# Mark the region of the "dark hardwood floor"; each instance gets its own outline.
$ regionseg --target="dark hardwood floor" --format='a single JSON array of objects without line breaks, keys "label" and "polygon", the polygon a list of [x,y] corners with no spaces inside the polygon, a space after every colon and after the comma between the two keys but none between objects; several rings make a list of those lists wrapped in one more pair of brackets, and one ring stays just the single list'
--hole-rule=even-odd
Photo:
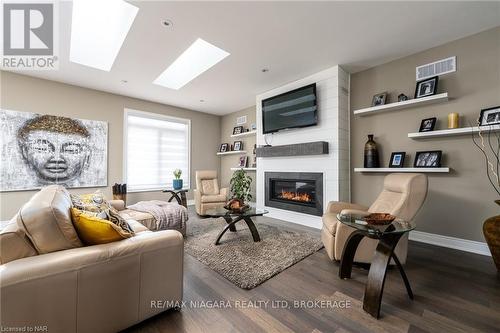
[{"label": "dark hardwood floor", "polygon": [[[414,242],[410,242],[407,262],[405,268],[415,294],[414,301],[409,300],[403,283],[397,269],[389,269],[382,302],[381,319],[376,320],[362,310],[362,299],[368,272],[364,267],[353,267],[352,280],[341,280],[338,276],[339,264],[328,259],[324,249],[313,254],[252,290],[240,289],[186,253],[185,258],[184,299],[188,304],[181,311],[170,310],[128,329],[127,332],[312,332],[462,332],[466,333],[481,332],[500,332],[500,277],[497,273],[491,258],[479,255]],[[258,219],[258,223],[270,223],[292,229],[304,230],[308,228],[263,217]],[[323,307],[305,306],[294,307],[293,301],[322,301]],[[231,308],[209,308],[207,301],[230,302]],[[333,305],[335,300],[339,304],[350,302],[350,308],[325,308],[325,304]],[[244,301],[252,301],[255,307],[242,306]],[[292,305],[288,308],[278,306],[278,304]],[[189,307],[191,302],[200,308]]]}]

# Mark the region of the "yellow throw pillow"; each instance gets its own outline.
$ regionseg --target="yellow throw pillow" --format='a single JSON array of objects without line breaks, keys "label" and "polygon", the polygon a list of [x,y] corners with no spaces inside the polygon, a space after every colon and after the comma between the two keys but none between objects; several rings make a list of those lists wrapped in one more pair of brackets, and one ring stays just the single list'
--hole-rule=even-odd
[{"label": "yellow throw pillow", "polygon": [[87,245],[103,244],[121,240],[131,237],[133,233],[124,230],[112,222],[93,216],[75,208],[71,208],[71,212],[73,223],[80,239]]}]

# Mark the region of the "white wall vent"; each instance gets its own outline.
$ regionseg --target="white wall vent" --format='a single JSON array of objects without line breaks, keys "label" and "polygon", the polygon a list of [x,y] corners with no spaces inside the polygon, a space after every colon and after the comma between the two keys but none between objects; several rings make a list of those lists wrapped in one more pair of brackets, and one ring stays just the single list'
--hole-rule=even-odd
[{"label": "white wall vent", "polygon": [[247,121],[247,117],[246,115],[244,116],[237,117],[236,124],[238,125],[242,125],[246,123]]},{"label": "white wall vent", "polygon": [[454,56],[424,65],[416,67],[416,80],[419,81],[431,77],[445,74],[457,71],[456,70],[456,56]]}]

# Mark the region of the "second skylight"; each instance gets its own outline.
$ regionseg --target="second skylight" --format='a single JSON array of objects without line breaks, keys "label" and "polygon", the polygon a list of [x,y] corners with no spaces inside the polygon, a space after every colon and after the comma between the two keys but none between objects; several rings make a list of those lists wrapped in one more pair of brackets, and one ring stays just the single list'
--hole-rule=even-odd
[{"label": "second skylight", "polygon": [[198,38],[195,42],[178,57],[153,83],[172,89],[178,90],[192,80],[231,54],[211,44],[200,38]]}]

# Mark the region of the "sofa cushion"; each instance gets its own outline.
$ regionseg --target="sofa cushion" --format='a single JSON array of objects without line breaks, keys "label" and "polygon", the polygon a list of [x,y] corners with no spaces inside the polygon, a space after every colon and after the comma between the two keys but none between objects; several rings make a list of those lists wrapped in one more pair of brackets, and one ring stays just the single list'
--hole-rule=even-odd
[{"label": "sofa cushion", "polygon": [[133,236],[133,234],[123,229],[114,223],[104,219],[102,219],[75,208],[71,208],[72,219],[79,236],[86,245],[91,245],[104,244],[125,239]]},{"label": "sofa cushion", "polygon": [[332,235],[335,235],[336,231],[336,226],[338,222],[337,218],[335,213],[327,213],[322,216],[322,220],[324,228]]},{"label": "sofa cushion", "polygon": [[121,217],[128,221],[130,220],[134,220],[145,226],[148,229],[153,231],[157,229],[155,217],[149,213],[137,211],[129,209],[125,209],[118,212]]},{"label": "sofa cushion", "polygon": [[217,194],[219,195],[203,195],[201,198],[201,202],[204,203],[212,203],[225,202],[226,200],[226,196],[221,194]]},{"label": "sofa cushion", "polygon": [[220,193],[219,188],[217,181],[217,179],[203,179],[205,180],[201,180],[202,189],[202,193],[205,195],[215,195]]},{"label": "sofa cushion", "polygon": [[68,249],[79,247],[83,245],[78,236],[72,223],[70,210],[72,204],[69,192],[63,187],[59,185],[51,185],[42,189],[31,198],[20,210],[18,214],[17,221],[20,228],[24,231],[31,241],[38,253],[41,254]]},{"label": "sofa cushion", "polygon": [[34,256],[38,254],[36,250],[24,232],[17,224],[17,216],[12,219],[10,223],[5,226],[0,232],[0,264],[4,264],[11,261],[27,257]]}]

